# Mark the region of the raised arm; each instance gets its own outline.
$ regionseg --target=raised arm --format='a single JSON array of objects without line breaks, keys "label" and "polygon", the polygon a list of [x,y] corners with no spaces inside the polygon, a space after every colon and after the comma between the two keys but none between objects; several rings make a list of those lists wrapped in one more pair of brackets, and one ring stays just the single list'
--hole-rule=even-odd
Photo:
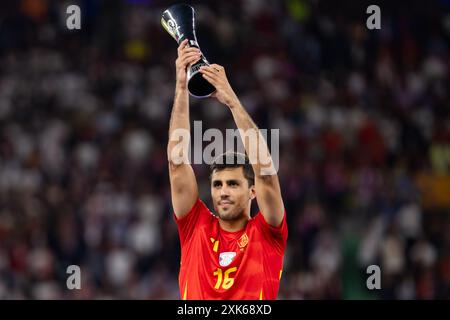
[{"label": "raised arm", "polygon": [[[224,68],[216,63],[208,67],[202,67],[200,70],[205,78],[217,89],[213,95],[223,104],[227,105],[230,109],[237,127],[240,131],[244,146],[253,168],[255,176],[255,186],[257,203],[267,223],[275,227],[280,226],[284,215],[284,208],[278,176],[267,146],[267,143],[254,122],[244,108],[228,82]],[[248,139],[246,137],[253,137]]]},{"label": "raised arm", "polygon": [[186,67],[200,59],[200,51],[196,48],[191,48],[187,46],[187,39],[178,46],[178,57],[176,61],[176,84],[174,102],[170,120],[169,133],[169,140],[167,150],[172,203],[175,214],[178,218],[185,216],[193,206],[198,197],[198,188],[196,178],[193,170],[188,158],[188,150],[190,135],[189,110],[189,99],[187,87],[187,76]]}]

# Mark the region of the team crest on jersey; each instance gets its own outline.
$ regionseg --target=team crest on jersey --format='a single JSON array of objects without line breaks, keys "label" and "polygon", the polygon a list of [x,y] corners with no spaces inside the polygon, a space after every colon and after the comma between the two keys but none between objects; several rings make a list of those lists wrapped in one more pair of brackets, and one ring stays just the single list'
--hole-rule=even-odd
[{"label": "team crest on jersey", "polygon": [[247,235],[245,232],[237,241],[237,243],[241,250],[243,250],[247,245],[249,240]]},{"label": "team crest on jersey", "polygon": [[231,264],[231,263],[235,257],[236,256],[236,252],[221,252],[219,256],[219,262],[220,266],[225,267]]}]

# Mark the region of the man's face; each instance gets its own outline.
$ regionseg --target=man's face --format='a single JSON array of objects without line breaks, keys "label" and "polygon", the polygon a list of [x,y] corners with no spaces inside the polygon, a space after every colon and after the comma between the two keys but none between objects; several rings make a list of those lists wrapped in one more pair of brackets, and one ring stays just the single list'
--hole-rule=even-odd
[{"label": "man's face", "polygon": [[230,221],[239,219],[246,214],[246,209],[249,203],[249,200],[255,198],[255,191],[254,186],[249,187],[248,182],[244,175],[242,166],[237,168],[227,168],[219,171],[215,170],[213,171],[211,179],[211,192],[215,211],[218,215],[220,219]]}]

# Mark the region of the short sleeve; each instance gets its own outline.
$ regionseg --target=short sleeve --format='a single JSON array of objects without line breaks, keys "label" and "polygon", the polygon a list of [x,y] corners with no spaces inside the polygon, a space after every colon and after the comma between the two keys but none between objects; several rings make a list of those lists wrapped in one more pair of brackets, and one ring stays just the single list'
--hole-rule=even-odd
[{"label": "short sleeve", "polygon": [[286,247],[288,232],[286,217],[286,210],[283,215],[283,218],[280,226],[276,227],[269,224],[265,221],[264,217],[260,211],[255,217],[256,224],[264,237],[268,242],[279,254],[283,254]]},{"label": "short sleeve", "polygon": [[181,245],[182,245],[191,238],[194,233],[195,229],[200,227],[203,225],[208,223],[208,219],[211,219],[213,216],[203,201],[198,198],[197,200],[191,209],[186,215],[181,218],[177,218],[174,212],[173,216],[177,224]]}]

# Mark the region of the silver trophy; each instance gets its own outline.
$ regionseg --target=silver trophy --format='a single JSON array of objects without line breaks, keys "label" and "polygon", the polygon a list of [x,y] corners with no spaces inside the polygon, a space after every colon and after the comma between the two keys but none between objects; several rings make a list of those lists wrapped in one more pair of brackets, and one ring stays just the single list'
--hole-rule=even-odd
[{"label": "silver trophy", "polygon": [[[195,30],[195,11],[191,6],[184,4],[178,4],[170,7],[163,12],[161,20],[161,23],[165,30],[180,44],[184,39],[188,39],[188,45],[191,47],[196,47],[200,49],[197,40]],[[203,98],[208,97],[215,91],[215,87],[202,77],[202,75],[199,71],[201,66],[209,66],[209,63],[202,53],[199,60],[187,69],[188,90],[191,95],[198,98]]]}]

